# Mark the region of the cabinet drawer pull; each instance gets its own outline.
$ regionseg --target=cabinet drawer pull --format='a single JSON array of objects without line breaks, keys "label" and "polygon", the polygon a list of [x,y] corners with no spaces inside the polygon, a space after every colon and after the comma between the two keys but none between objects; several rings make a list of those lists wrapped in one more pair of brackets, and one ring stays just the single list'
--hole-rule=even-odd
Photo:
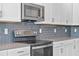
[{"label": "cabinet drawer pull", "polygon": [[16,53],[23,53],[25,51],[19,51]]},{"label": "cabinet drawer pull", "polygon": [[0,17],[2,17],[2,11],[0,11]]},{"label": "cabinet drawer pull", "polygon": [[54,18],[52,18],[52,22],[54,22]]},{"label": "cabinet drawer pull", "polygon": [[63,48],[61,48],[61,53],[63,53]]},{"label": "cabinet drawer pull", "polygon": [[68,24],[68,20],[66,20],[66,24]]}]

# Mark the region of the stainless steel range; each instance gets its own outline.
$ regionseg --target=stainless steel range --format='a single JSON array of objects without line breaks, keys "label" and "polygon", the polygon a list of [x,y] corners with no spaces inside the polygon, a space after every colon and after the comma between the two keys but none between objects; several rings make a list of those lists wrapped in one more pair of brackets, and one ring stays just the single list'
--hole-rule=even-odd
[{"label": "stainless steel range", "polygon": [[31,50],[30,48],[31,51],[30,55],[33,56],[52,56],[53,54],[52,53],[53,49],[53,45],[51,41],[41,40],[36,40],[36,35],[37,37],[36,33],[32,32],[34,31],[21,30],[15,30],[14,33],[14,38],[15,36],[14,42],[24,43],[29,44],[30,44],[30,46]]}]

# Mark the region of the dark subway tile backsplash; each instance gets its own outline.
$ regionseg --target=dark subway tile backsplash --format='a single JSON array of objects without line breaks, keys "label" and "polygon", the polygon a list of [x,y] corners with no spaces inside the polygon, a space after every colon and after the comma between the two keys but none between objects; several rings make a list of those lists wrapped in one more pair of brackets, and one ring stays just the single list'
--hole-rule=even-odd
[{"label": "dark subway tile backsplash", "polygon": [[[13,30],[20,29],[30,30],[37,31],[38,32],[37,39],[43,40],[44,39],[50,39],[58,37],[67,37],[72,36],[70,37],[75,36],[79,37],[77,36],[79,36],[79,32],[78,30],[75,34],[73,31],[74,31],[74,27],[66,26],[60,26],[46,25],[35,25],[34,23],[30,22],[24,22],[20,23],[0,23],[0,43],[4,43],[2,44],[7,43],[13,42],[14,37],[13,36]],[[8,28],[9,32],[6,36],[6,34],[4,34],[4,29],[7,28]],[[42,33],[39,33],[39,29],[41,28],[42,29]],[[54,29],[56,29],[56,33],[55,34]],[[65,32],[65,29],[67,29],[67,32]],[[76,28],[79,30],[79,27]]]},{"label": "dark subway tile backsplash", "polygon": [[[42,29],[42,33],[38,35],[38,38],[36,39],[42,39],[40,40],[45,39],[50,39],[60,37],[69,37],[70,35],[70,27],[64,26],[58,26],[46,25],[40,25],[39,29],[40,27]],[[66,33],[65,31],[65,27],[68,31]],[[56,33],[55,34],[54,29],[56,29]]]}]

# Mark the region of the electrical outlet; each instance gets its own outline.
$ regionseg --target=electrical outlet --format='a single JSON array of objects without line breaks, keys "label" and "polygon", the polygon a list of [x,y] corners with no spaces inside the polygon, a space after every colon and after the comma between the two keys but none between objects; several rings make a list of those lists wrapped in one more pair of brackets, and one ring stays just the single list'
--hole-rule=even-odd
[{"label": "electrical outlet", "polygon": [[5,28],[4,30],[4,34],[8,34],[8,28]]},{"label": "electrical outlet", "polygon": [[75,27],[74,32],[77,32],[77,29]]},{"label": "electrical outlet", "polygon": [[37,34],[36,30],[35,32],[34,30],[34,34]]},{"label": "electrical outlet", "polygon": [[55,27],[54,32],[55,34],[57,31]]},{"label": "electrical outlet", "polygon": [[42,29],[40,27],[39,32],[40,33],[42,33]]},{"label": "electrical outlet", "polygon": [[65,32],[67,32],[67,29],[65,29]]}]

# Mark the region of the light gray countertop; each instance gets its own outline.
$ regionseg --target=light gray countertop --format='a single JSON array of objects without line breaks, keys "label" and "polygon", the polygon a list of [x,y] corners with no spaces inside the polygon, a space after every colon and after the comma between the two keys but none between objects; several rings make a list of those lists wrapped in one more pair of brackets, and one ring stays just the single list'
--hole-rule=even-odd
[{"label": "light gray countertop", "polygon": [[47,40],[55,42],[67,40],[76,39],[78,37],[62,37],[60,38],[56,38],[48,39],[44,39],[42,40]]},{"label": "light gray countertop", "polygon": [[0,44],[0,51],[3,50],[5,50],[17,48],[30,46],[29,44],[19,43],[8,43],[6,44]]},{"label": "light gray countertop", "polygon": [[[32,44],[22,43],[9,43],[7,44],[0,44],[0,51],[3,50],[5,50],[17,48],[30,46]],[[55,42],[67,40],[75,39],[75,37],[61,37],[63,38],[59,38],[47,39],[43,39],[46,40],[47,40]]]}]

